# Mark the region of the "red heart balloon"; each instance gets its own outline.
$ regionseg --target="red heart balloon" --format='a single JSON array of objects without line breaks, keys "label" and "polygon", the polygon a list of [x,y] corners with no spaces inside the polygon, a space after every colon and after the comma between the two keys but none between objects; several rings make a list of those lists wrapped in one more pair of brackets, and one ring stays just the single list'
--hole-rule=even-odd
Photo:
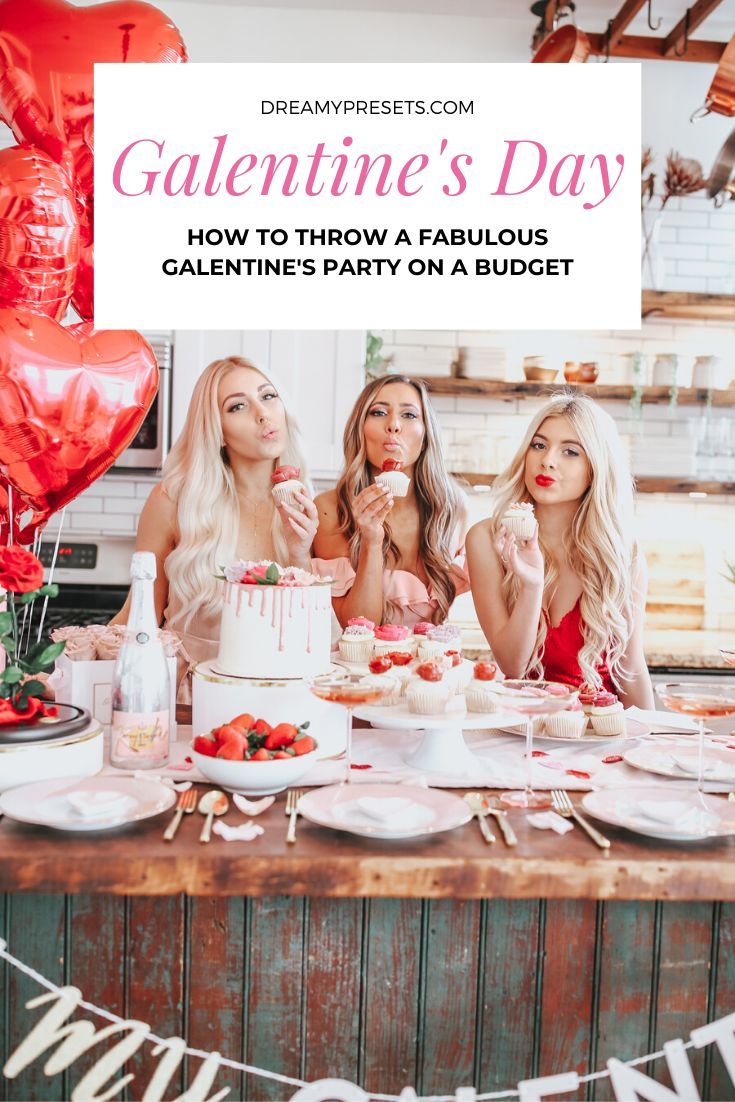
[{"label": "red heart balloon", "polygon": [[[139,333],[132,331],[95,331],[88,321],[65,329],[50,318],[18,311],[0,310],[0,475],[21,495],[24,506],[35,511],[30,523],[22,527],[24,543],[30,533],[102,475],[134,438],[157,391],[158,373],[154,352]],[[14,501],[15,516],[20,512]]]},{"label": "red heart balloon", "polygon": [[[161,10],[138,0],[120,0],[79,9],[65,0],[0,0],[0,113],[18,138],[32,143],[73,172],[85,206],[78,213],[88,244],[92,244],[93,148],[93,66],[95,62],[186,62],[186,48],[176,27]],[[74,306],[83,317],[92,318],[91,286],[83,287]]]},{"label": "red heart balloon", "polygon": [[80,236],[74,195],[70,181],[63,169],[44,152],[29,146],[17,146],[0,151],[0,307],[20,307],[35,313],[41,313],[60,321],[65,313],[73,290],[80,253]]}]

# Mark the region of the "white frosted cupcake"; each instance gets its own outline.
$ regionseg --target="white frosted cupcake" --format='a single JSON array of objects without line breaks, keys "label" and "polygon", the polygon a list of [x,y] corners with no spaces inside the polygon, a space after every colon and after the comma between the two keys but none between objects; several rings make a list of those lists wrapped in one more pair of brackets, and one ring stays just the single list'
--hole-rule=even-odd
[{"label": "white frosted cupcake", "polygon": [[391,672],[371,673],[366,675],[361,678],[359,684],[366,686],[372,686],[379,685],[382,689],[387,683],[390,687],[390,692],[380,699],[373,702],[373,706],[389,706],[398,703],[400,698],[400,684],[397,678],[393,676],[392,670]]},{"label": "white frosted cupcake", "polygon": [[348,624],[338,642],[339,651],[341,658],[348,662],[355,663],[367,663],[372,657],[375,639],[374,631],[365,625],[359,624]]},{"label": "white frosted cupcake", "polygon": [[305,487],[299,479],[301,469],[291,466],[285,465],[276,468],[271,475],[272,488],[271,493],[278,504],[285,504],[300,508],[299,504],[294,496],[295,492],[305,493]]},{"label": "white frosted cupcake", "polygon": [[399,683],[401,697],[405,697],[407,684],[414,675],[415,661],[409,653],[402,651],[392,651],[384,655],[376,656],[370,663],[370,672],[376,672],[374,666],[387,660],[392,663],[390,673]]},{"label": "white frosted cupcake", "polygon": [[468,711],[477,713],[486,712],[494,712],[499,710],[497,687],[499,683],[494,681],[497,670],[496,664],[489,662],[476,662],[473,669],[473,675],[465,691],[466,706]]},{"label": "white frosted cupcake", "polygon": [[417,655],[420,644],[425,641],[428,631],[432,630],[436,625],[431,622],[420,621],[413,625],[411,638],[413,653]]},{"label": "white frosted cupcake", "polygon": [[545,732],[550,736],[561,738],[576,739],[581,738],[587,726],[587,717],[583,710],[568,710],[550,714],[544,717]]},{"label": "white frosted cupcake", "polygon": [[411,655],[412,651],[409,629],[401,625],[391,624],[385,624],[375,629],[374,647],[373,651],[376,656],[385,655],[392,651],[404,652]]},{"label": "white frosted cupcake", "polygon": [[441,656],[448,650],[459,650],[460,642],[460,633],[457,628],[447,624],[431,627],[419,644],[418,656],[421,661],[428,661]]},{"label": "white frosted cupcake", "polygon": [[532,538],[536,527],[533,503],[517,502],[510,505],[501,519],[501,523],[505,526],[507,530],[515,535],[517,540],[525,541]]},{"label": "white frosted cupcake", "polygon": [[387,459],[383,461],[381,473],[376,476],[374,481],[390,490],[394,497],[406,497],[410,483],[410,479],[401,470],[401,463],[397,460],[391,459]]},{"label": "white frosted cupcake", "polygon": [[406,694],[409,711],[414,714],[433,715],[440,714],[445,711],[452,695],[451,690],[444,680],[444,674],[439,664],[432,662],[427,662],[417,666],[416,675],[409,683],[406,690]]},{"label": "white frosted cupcake", "polygon": [[444,653],[444,659],[450,658],[451,662],[449,673],[455,687],[456,693],[460,694],[464,693],[473,677],[472,665],[463,659],[461,651],[457,650],[451,650]]},{"label": "white frosted cupcake", "polygon": [[589,707],[589,719],[596,734],[611,737],[620,736],[625,733],[625,719],[623,706],[614,694],[602,691],[596,695],[594,703]]}]

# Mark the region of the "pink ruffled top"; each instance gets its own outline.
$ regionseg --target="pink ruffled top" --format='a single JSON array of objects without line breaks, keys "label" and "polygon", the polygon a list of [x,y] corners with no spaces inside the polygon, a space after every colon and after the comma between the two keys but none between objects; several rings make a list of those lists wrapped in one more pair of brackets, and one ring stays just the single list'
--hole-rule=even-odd
[{"label": "pink ruffled top", "polygon": [[[383,577],[384,593],[386,604],[386,621],[411,626],[422,621],[430,621],[438,605],[431,584],[427,587],[422,580],[409,571],[385,569]],[[312,558],[312,571],[321,576],[331,576],[334,580],[332,587],[332,597],[341,597],[347,594],[353,585],[356,575],[348,557],[339,557],[332,559]],[[469,591],[470,585],[465,566],[464,547],[460,547],[452,563],[452,573],[458,595]]]}]

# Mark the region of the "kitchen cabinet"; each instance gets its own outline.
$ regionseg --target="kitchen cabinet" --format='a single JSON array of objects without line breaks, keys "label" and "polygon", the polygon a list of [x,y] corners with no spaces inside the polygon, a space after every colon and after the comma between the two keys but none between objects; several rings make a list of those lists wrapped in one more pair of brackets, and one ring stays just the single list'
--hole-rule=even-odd
[{"label": "kitchen cabinet", "polygon": [[288,395],[290,408],[295,412],[301,429],[312,476],[317,479],[333,479],[341,469],[343,459],[342,438],[344,426],[355,399],[364,384],[365,332],[353,330],[309,331],[227,330],[182,330],[175,333],[172,425],[175,438],[183,426],[194,384],[204,368],[213,360],[230,355],[244,356],[267,372],[272,372],[275,381],[284,387]]}]

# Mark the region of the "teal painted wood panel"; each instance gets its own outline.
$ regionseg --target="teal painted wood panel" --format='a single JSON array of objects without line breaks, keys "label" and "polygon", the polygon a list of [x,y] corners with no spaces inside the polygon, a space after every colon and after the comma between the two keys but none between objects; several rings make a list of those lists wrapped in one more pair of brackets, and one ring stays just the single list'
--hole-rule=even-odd
[{"label": "teal painted wood panel", "polygon": [[476,901],[432,900],[426,904],[426,935],[424,941],[421,990],[421,1020],[418,1080],[418,1086],[423,1094],[451,1093],[456,1087],[474,1085],[475,1026],[477,1020],[478,966],[481,903]]},{"label": "teal painted wood panel", "polygon": [[[67,944],[68,948],[68,975],[82,992],[84,1000],[123,1017],[125,1012],[125,900],[117,897],[94,895],[80,895],[68,897]],[[77,1059],[68,1074],[71,1086],[77,1084],[99,1056],[99,1050],[94,1049]],[[98,1030],[109,1024],[101,1018],[83,1012]]]},{"label": "teal painted wood panel", "polygon": [[[710,1015],[710,1019],[716,1019],[735,1012],[735,904],[723,903],[718,906],[718,923],[713,948],[713,964],[716,969],[714,999]],[[708,1089],[708,1097],[723,1102],[733,1102],[735,1098],[735,1087],[725,1069],[722,1059],[714,1046],[710,1056],[710,1073]]]},{"label": "teal painted wood panel", "polygon": [[476,1059],[478,1089],[483,1092],[503,1090],[520,1078],[531,1078],[534,1074],[534,1042],[536,989],[539,971],[538,950],[540,905],[538,901],[491,900],[483,904],[484,910],[480,957],[480,1013]]},{"label": "teal painted wood panel", "polygon": [[[190,1047],[207,1051],[219,1051],[223,1056],[236,1061],[244,1060],[245,978],[243,963],[245,959],[245,900],[234,897],[198,897],[187,900],[187,937],[184,987],[186,1012],[185,1035]],[[242,1076],[237,1072],[222,1070],[216,1079],[216,1089],[229,1085],[234,1098],[244,1097]],[[195,1077],[201,1066],[201,1060],[191,1058],[187,1063],[187,1084]]]},{"label": "teal painted wood panel", "polygon": [[[539,1052],[539,1071],[542,1076],[570,1069],[584,1075],[590,1069],[592,1033],[591,1021],[595,967],[596,924],[598,904],[594,901],[552,900],[545,904],[543,979]],[[570,1093],[565,1099],[585,1099],[587,1089],[581,1089],[576,1095]]]},{"label": "teal painted wood panel", "polygon": [[[633,1058],[649,1050],[654,1038],[649,1035],[655,935],[655,904],[623,901],[605,902],[602,916],[599,976],[597,991],[597,1037],[593,1056],[594,1070],[603,1070],[608,1059],[613,1056],[624,1060]],[[590,1093],[595,1102],[606,1102],[610,1095],[609,1083],[594,1084]]]},{"label": "teal painted wood panel", "polygon": [[361,995],[362,988],[361,975],[364,904],[362,900],[331,900],[315,898],[310,901],[306,954],[306,988],[304,996],[305,1034],[306,1039],[304,1073],[307,1081],[334,1076],[356,1082],[360,1076],[359,1057]]},{"label": "teal painted wood panel", "polygon": [[[304,983],[304,948],[306,924],[308,920],[308,901],[300,898],[280,897],[250,899],[247,940],[249,985],[247,1011],[247,1061],[259,1067],[294,1077],[302,1077],[302,994]],[[296,1090],[251,1075],[246,1082],[245,1097],[251,1102],[289,1098]]]},{"label": "teal painted wood panel", "polygon": [[[128,898],[126,944],[127,948],[126,971],[126,1017],[147,1022],[159,1037],[182,1036],[184,1032],[183,991],[184,935],[184,896],[150,897],[140,896]],[[153,1046],[146,1044],[131,1058],[129,1070],[136,1076],[128,1090],[130,1097],[137,1098],[142,1087],[146,1085],[158,1064],[158,1058],[153,1057]],[[183,1090],[183,1072],[171,1078],[172,1088]]]},{"label": "teal painted wood panel", "polygon": [[368,923],[363,967],[365,988],[364,1021],[361,1040],[362,1084],[365,1090],[386,1093],[398,1093],[407,1085],[413,1086],[417,1080],[417,1049],[419,1029],[419,983],[423,904],[415,900],[372,899],[367,903]]},{"label": "teal painted wood panel", "polygon": [[[681,1038],[686,1040],[691,1029],[708,1021],[708,995],[713,904],[668,902],[661,905],[660,949],[654,1045],[658,1049],[665,1041]],[[704,1053],[700,1052],[689,1055],[701,1093],[703,1089]],[[654,1066],[658,1075],[663,1062],[659,1061]]]},{"label": "teal painted wood panel", "polygon": [[[4,961],[0,961],[0,1068],[4,1067],[8,1054],[8,1020],[6,1008],[10,966]],[[0,938],[8,941],[8,919],[7,915],[9,903],[9,897],[4,894],[0,894]],[[0,1101],[5,1102],[9,1098],[8,1087],[10,1083],[0,1074]]]},{"label": "teal painted wood panel", "polygon": [[[51,981],[60,985],[65,982],[65,897],[61,895],[28,894],[8,896],[8,951]],[[27,1010],[25,1005],[28,1000],[44,993],[44,989],[17,969],[9,969],[7,992],[9,1025],[8,1032],[8,1046],[11,1053],[43,1014],[45,1009]],[[68,1097],[64,1074],[47,1077],[43,1071],[43,1059],[36,1061],[6,1086],[8,1097],[16,1100],[38,1099],[48,1102],[54,1102]]]}]

